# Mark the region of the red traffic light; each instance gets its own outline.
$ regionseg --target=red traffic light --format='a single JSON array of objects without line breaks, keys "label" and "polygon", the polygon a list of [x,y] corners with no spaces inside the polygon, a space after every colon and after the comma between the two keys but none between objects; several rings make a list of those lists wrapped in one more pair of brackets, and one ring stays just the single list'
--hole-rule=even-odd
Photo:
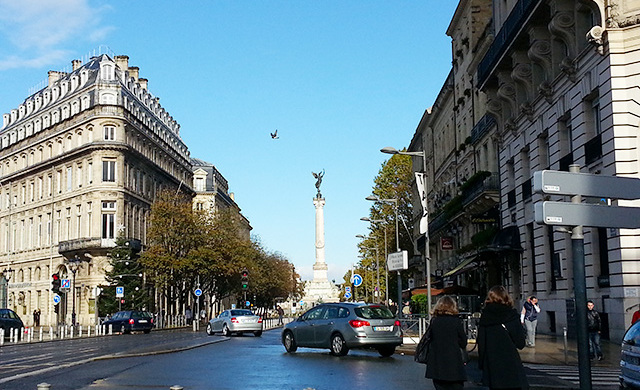
[{"label": "red traffic light", "polygon": [[51,275],[53,276],[52,277],[53,281],[56,281],[60,279],[59,275],[56,273]]},{"label": "red traffic light", "polygon": [[249,274],[247,269],[243,269],[241,274],[243,278],[247,278]]}]

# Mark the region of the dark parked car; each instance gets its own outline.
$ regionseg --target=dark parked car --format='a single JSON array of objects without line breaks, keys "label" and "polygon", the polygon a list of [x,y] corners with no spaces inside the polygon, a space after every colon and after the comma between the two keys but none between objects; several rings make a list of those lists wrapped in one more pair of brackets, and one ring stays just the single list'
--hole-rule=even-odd
[{"label": "dark parked car", "polygon": [[112,325],[113,331],[123,333],[129,333],[133,331],[142,331],[145,333],[149,333],[154,326],[152,315],[149,312],[136,310],[129,310],[125,311],[121,311],[116,313],[108,320],[102,323],[107,326]]},{"label": "dark parked car", "polygon": [[296,351],[298,347],[327,348],[335,355],[342,356],[347,354],[349,349],[360,348],[376,349],[382,357],[392,356],[397,346],[401,345],[403,340],[400,321],[391,312],[387,307],[376,304],[354,303],[329,303],[316,306],[303,314],[297,320],[285,325],[282,334],[282,342],[287,352],[292,353]]},{"label": "dark parked car", "polygon": [[9,309],[0,309],[0,328],[5,330],[5,337],[8,338],[10,333],[10,330],[15,329],[20,329],[24,327],[23,323],[19,316],[13,310]]},{"label": "dark parked car", "polygon": [[621,356],[620,367],[621,365],[620,387],[625,389],[627,388],[640,389],[640,320],[630,327],[624,335],[621,347]]}]

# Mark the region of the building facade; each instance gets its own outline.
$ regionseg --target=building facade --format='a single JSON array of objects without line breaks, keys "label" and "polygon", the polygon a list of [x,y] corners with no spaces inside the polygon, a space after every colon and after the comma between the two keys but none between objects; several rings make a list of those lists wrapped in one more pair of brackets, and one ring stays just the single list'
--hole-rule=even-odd
[{"label": "building facade", "polygon": [[[544,196],[532,192],[532,179],[534,172],[546,169],[566,171],[575,163],[583,173],[639,178],[640,79],[637,65],[640,60],[640,0],[508,0],[491,2],[491,17],[486,32],[487,42],[470,53],[472,59],[466,72],[471,82],[471,95],[484,96],[484,103],[474,119],[471,141],[476,153],[494,155],[488,159],[497,163],[487,170],[496,169],[499,185],[498,232],[483,252],[477,265],[485,274],[483,283],[487,286],[498,283],[506,285],[519,303],[529,295],[537,295],[543,311],[537,328],[544,332],[560,334],[564,326],[572,333],[575,328],[571,238],[564,229],[535,223],[534,204],[544,200],[568,201],[560,196]],[[610,228],[584,227],[585,266],[588,298],[593,300],[603,319],[603,337],[620,341],[640,300],[640,278],[637,269],[640,241],[637,230]],[[635,201],[587,199],[583,201],[624,206],[638,205]],[[460,129],[457,124],[444,138],[455,138]],[[413,141],[426,136],[419,126]],[[461,268],[444,269],[445,274],[454,270],[465,273],[463,262]],[[456,14],[465,6],[474,1],[461,1]],[[438,229],[437,213],[432,222],[434,232]],[[467,215],[472,213],[465,204],[460,210]],[[448,214],[445,222],[450,223],[454,218]],[[417,142],[412,148],[417,150],[422,146]],[[483,140],[492,140],[484,148]],[[452,34],[455,54],[456,39]],[[458,170],[465,167],[456,163]]]},{"label": "building facade", "polygon": [[[191,192],[192,172],[188,148],[180,137],[180,127],[147,88],[147,80],[139,77],[139,68],[129,66],[127,56],[110,56],[106,54],[91,58],[85,65],[75,59],[72,72],[49,72],[48,86],[25,99],[19,107],[4,115],[0,138],[0,280],[7,307],[16,311],[27,325],[33,325],[32,311],[40,309],[42,326],[72,322],[72,313],[76,313],[76,323],[89,326],[97,320],[95,287],[105,283],[104,273],[109,264],[106,252],[115,245],[115,238],[120,232],[134,244],[144,246],[151,203],[159,191],[169,188]],[[55,305],[52,290],[52,273],[70,280],[70,286],[61,295],[61,302]]]},{"label": "building facade", "polygon": [[240,224],[243,237],[249,241],[252,228],[248,219],[241,214],[241,210],[235,201],[235,197],[233,192],[229,192],[229,183],[214,165],[203,160],[195,158],[191,158],[193,174],[193,187],[195,194],[193,201],[194,210],[205,211],[215,213],[216,211],[230,208],[236,210],[239,214],[241,218]]}]

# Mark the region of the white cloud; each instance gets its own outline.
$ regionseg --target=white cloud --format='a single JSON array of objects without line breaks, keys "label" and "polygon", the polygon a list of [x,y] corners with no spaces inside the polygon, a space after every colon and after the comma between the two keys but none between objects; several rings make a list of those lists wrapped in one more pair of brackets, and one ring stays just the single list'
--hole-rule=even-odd
[{"label": "white cloud", "polygon": [[92,43],[104,38],[112,28],[100,25],[100,15],[104,8],[92,8],[87,0],[61,0],[57,1],[43,0],[0,0],[0,38],[4,37],[6,47],[3,52],[12,54],[0,59],[0,69],[6,69],[18,67],[40,67],[52,64],[58,64],[61,59],[69,53],[62,48],[67,44],[85,40]]}]

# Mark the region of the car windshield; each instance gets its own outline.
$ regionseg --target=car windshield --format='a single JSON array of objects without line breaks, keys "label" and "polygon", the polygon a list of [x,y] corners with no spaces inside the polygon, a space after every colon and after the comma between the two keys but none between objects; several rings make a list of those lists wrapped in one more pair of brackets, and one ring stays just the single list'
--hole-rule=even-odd
[{"label": "car windshield", "polygon": [[231,315],[234,316],[250,316],[254,314],[249,310],[231,310]]},{"label": "car windshield", "polygon": [[148,312],[138,311],[134,311],[132,314],[132,318],[135,319],[147,319],[151,317],[149,313]]},{"label": "car windshield", "polygon": [[364,306],[355,308],[354,310],[357,316],[362,318],[369,319],[391,319],[395,317],[387,307],[375,305],[376,306]]}]

